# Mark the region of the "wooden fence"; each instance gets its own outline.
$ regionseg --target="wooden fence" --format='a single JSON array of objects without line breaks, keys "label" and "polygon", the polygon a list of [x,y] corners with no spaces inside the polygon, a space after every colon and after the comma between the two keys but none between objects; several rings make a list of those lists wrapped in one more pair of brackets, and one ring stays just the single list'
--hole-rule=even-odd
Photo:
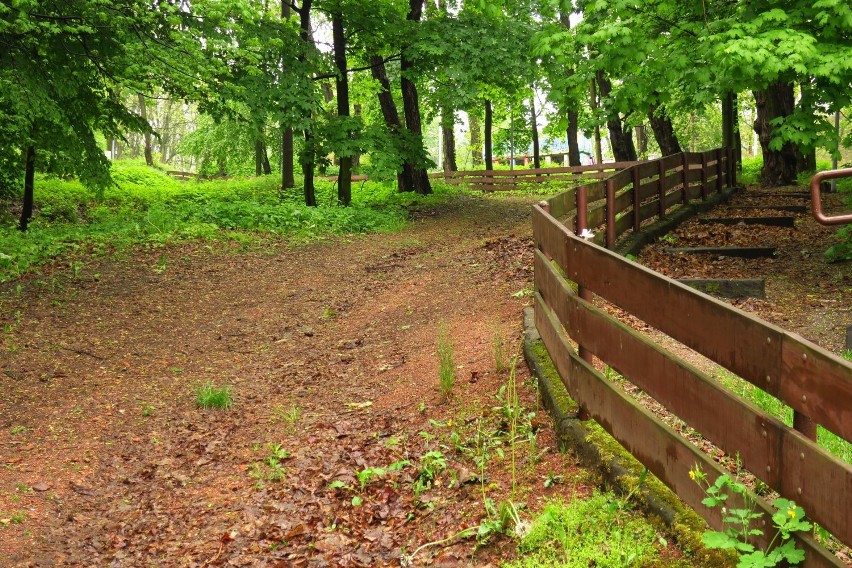
[{"label": "wooden fence", "polygon": [[574,182],[586,179],[603,179],[617,171],[642,162],[614,162],[594,165],[532,169],[498,170],[480,170],[445,172],[437,172],[429,174],[430,178],[441,180],[448,184],[453,185],[466,184],[470,189],[486,191],[499,191],[523,189],[524,185],[546,182]]},{"label": "wooden fence", "polygon": [[[564,192],[534,207],[536,325],[566,387],[585,415],[593,418],[653,473],[716,528],[721,528],[720,510],[702,506],[703,492],[689,477],[690,468],[699,465],[712,481],[724,472],[714,461],[590,365],[595,357],[614,369],[727,454],[739,456],[743,466],[774,491],[804,507],[808,516],[846,545],[852,544],[852,467],[827,452],[810,438],[812,422],[847,440],[852,440],[852,365],[800,337],[659,274],[575,234],[563,223],[568,219],[578,231],[601,223],[605,242],[611,247],[620,233],[638,227],[644,219],[664,215],[669,208],[687,198],[706,196],[734,182],[729,152],[718,150],[706,153],[677,155],[633,166],[599,182]],[[593,303],[596,295],[710,359],[793,408],[807,436],[722,387],[716,380],[615,318]],[[796,535],[809,566],[844,566],[808,535]],[[757,541],[765,546],[772,537],[771,506],[757,497],[757,511],[764,514],[759,526],[767,534]],[[736,494],[729,499],[728,508],[737,507]]]}]

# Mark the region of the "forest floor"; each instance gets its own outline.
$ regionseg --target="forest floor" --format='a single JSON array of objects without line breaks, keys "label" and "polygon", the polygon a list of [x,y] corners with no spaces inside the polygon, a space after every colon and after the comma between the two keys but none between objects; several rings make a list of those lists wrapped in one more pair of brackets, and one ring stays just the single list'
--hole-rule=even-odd
[{"label": "forest floor", "polygon": [[[507,424],[512,374],[496,362],[520,351],[522,310],[529,303],[532,275],[529,199],[462,196],[445,205],[416,211],[411,225],[398,234],[345,237],[295,248],[282,243],[246,250],[244,246],[189,244],[140,251],[123,260],[95,260],[71,274],[58,270],[19,282],[2,294],[2,315],[7,326],[0,347],[0,565],[398,565],[425,543],[439,541],[490,519],[485,503],[525,503],[534,511],[548,498],[591,495],[596,481],[562,454],[522,363],[516,367],[520,406],[538,413]],[[653,246],[646,252],[649,265],[677,276],[766,275],[768,300],[736,302],[838,353],[842,346],[842,328],[852,323],[851,264],[826,265],[821,257],[833,233],[802,215],[798,228],[759,233],[785,247],[776,258],[731,266],[714,258],[663,259]],[[498,538],[476,549],[473,539],[454,540],[419,551],[413,560],[441,566],[494,564],[515,554],[513,541]],[[231,385],[234,405],[228,410],[198,409],[193,389],[206,382]],[[457,382],[448,396],[439,391],[438,339],[443,328],[453,344]],[[660,551],[663,557],[681,556],[671,544]]]}]

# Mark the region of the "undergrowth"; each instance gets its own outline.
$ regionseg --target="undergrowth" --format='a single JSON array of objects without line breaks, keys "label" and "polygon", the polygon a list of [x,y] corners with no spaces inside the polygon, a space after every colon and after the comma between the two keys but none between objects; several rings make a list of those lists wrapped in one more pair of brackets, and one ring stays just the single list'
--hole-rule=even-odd
[{"label": "undergrowth", "polygon": [[136,245],[156,246],[188,240],[254,242],[285,237],[290,241],[304,242],[332,235],[397,231],[407,222],[409,208],[416,203],[436,203],[459,190],[435,183],[435,195],[423,197],[410,193],[400,194],[392,183],[366,182],[353,185],[352,207],[336,207],[336,187],[334,182],[316,180],[318,207],[305,207],[301,188],[281,191],[277,176],[209,181],[178,181],[157,170],[135,162],[114,162],[113,175],[116,185],[98,196],[75,181],[41,178],[36,179],[34,217],[26,234],[17,231],[20,201],[0,202],[0,282],[12,280],[57,257],[109,253]]}]

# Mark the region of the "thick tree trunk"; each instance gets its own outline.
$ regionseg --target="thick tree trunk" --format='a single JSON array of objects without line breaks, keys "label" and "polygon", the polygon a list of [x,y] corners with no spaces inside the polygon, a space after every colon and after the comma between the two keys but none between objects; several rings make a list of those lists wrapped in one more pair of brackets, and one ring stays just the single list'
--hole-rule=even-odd
[{"label": "thick tree trunk", "polygon": [[[395,141],[399,142],[402,126],[394,99],[392,94],[383,59],[379,56],[374,55],[370,57],[371,73],[374,79],[380,84],[381,88],[377,95],[381,111],[390,135]],[[406,159],[403,163],[402,171],[397,173],[398,192],[414,191],[413,168]]]},{"label": "thick tree trunk", "polygon": [[[596,121],[594,128],[594,141],[595,163],[599,164],[602,163],[602,148],[600,127]],[[599,105],[599,102],[595,78],[590,81],[590,101],[593,114],[595,113]]]},{"label": "thick tree trunk", "polygon": [[764,186],[771,187],[795,184],[797,170],[796,149],[792,143],[786,142],[778,151],[769,147],[773,137],[773,131],[772,120],[792,115],[794,104],[793,84],[776,83],[764,89],[753,92],[756,104],[756,118],[754,124],[754,129],[758,136],[763,156],[763,166],[761,172],[761,182]]},{"label": "thick tree trunk", "polygon": [[493,170],[492,136],[493,111],[491,101],[486,99],[485,104],[484,139],[484,166],[486,170]]},{"label": "thick tree trunk", "polygon": [[[405,122],[408,131],[422,144],[422,132],[418,93],[415,84],[410,76],[413,64],[407,54],[407,50],[403,49],[401,57],[401,85]],[[431,185],[427,171],[423,165],[413,166],[413,177],[414,191],[420,194],[428,194],[432,193]],[[409,0],[409,11],[406,20],[417,22],[422,18],[423,0]]]},{"label": "thick tree trunk", "polygon": [[533,158],[534,168],[538,170],[541,166],[539,140],[537,122],[537,117],[535,107],[535,95],[534,93],[530,99],[530,103],[532,136]]},{"label": "thick tree trunk", "polygon": [[636,142],[637,156],[641,159],[646,159],[647,155],[647,151],[648,141],[646,130],[644,124],[639,124],[634,129],[636,138]]},{"label": "thick tree trunk", "polygon": [[33,213],[34,199],[34,180],[35,158],[35,147],[31,145],[27,147],[26,154],[23,205],[19,227],[20,231],[27,232],[28,225]]},{"label": "thick tree trunk", "polygon": [[[282,189],[287,189],[295,187],[294,162],[294,135],[292,127],[288,126],[283,126],[281,136],[281,179]],[[290,19],[291,13],[290,0],[281,0],[281,19],[285,21]],[[284,53],[282,59],[282,66],[288,55]]]},{"label": "thick tree trunk", "polygon": [[468,113],[469,127],[470,129],[469,136],[472,167],[475,168],[482,165],[483,161],[483,145],[481,133],[481,127],[478,115],[474,113]]},{"label": "thick tree trunk", "polygon": [[445,108],[442,112],[441,130],[443,151],[443,171],[448,172],[457,171],[454,130],[455,126],[455,116],[452,110]]},{"label": "thick tree trunk", "polygon": [[568,115],[567,140],[568,144],[568,152],[569,166],[581,166],[581,161],[578,138],[579,133],[578,116],[577,111],[569,110]]},{"label": "thick tree trunk", "polygon": [[[610,137],[610,144],[615,161],[635,161],[637,157],[631,130],[624,124],[617,111],[612,111],[608,114],[607,125]],[[612,89],[611,83],[602,71],[597,71],[597,82],[601,97],[608,97]]]},{"label": "thick tree trunk", "polygon": [[[314,183],[314,158],[313,137],[310,129],[307,128],[303,130],[305,143],[302,154],[300,158],[303,175],[303,190],[305,202],[307,206],[317,206]],[[300,22],[300,37],[304,43],[304,48],[306,51],[313,46],[312,31],[310,15],[312,0],[302,0],[302,4],[299,10]],[[298,57],[303,63],[306,59],[306,56],[303,54]]]},{"label": "thick tree trunk", "polygon": [[671,121],[666,112],[665,107],[654,104],[649,106],[648,117],[655,139],[661,151],[662,156],[667,156],[680,153],[682,150],[673,128]]},{"label": "thick tree trunk", "polygon": [[[151,133],[146,131],[144,134],[144,155],[146,163],[149,167],[154,167]],[[140,108],[140,115],[143,120],[148,123],[146,103],[145,99],[142,93],[138,93],[138,101]]]},{"label": "thick tree trunk", "polygon": [[[346,52],[346,45],[343,24],[343,15],[339,12],[332,15],[332,24],[334,55],[334,59],[337,70],[336,82],[337,100],[337,117],[349,117],[349,91]],[[338,204],[348,206],[351,201],[351,189],[352,155],[339,155],[338,191]]]}]

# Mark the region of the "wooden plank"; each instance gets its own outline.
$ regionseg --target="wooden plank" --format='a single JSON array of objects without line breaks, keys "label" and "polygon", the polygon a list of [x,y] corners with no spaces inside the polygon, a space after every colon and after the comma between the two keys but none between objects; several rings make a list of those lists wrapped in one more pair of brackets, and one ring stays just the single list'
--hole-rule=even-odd
[{"label": "wooden plank", "polygon": [[681,171],[677,171],[677,172],[669,174],[665,176],[665,185],[667,190],[671,190],[673,188],[682,186],[683,177]]},{"label": "wooden plank", "polygon": [[656,216],[659,210],[659,203],[657,199],[654,199],[650,201],[643,204],[640,208],[640,216],[641,222],[652,218]]},{"label": "wooden plank", "polygon": [[[568,264],[560,264],[570,278],[590,291],[601,296],[781,400],[847,440],[852,440],[852,365],[836,356],[769,323],[621,257],[612,252],[588,243],[566,232]],[[782,340],[787,342],[783,364],[781,356]]]},{"label": "wooden plank", "polygon": [[533,169],[519,168],[512,170],[463,170],[449,173],[439,172],[430,174],[430,177],[450,177],[454,178],[477,177],[507,177],[531,175],[536,175],[540,174],[549,175],[561,173],[576,173],[593,172],[618,171],[644,162],[636,161],[626,161],[624,162],[617,162],[577,166]]},{"label": "wooden plank", "polygon": [[604,202],[600,204],[589,208],[588,215],[588,227],[594,230],[596,228],[604,224],[606,220],[606,206]]},{"label": "wooden plank", "polygon": [[[577,296],[557,269],[538,251],[535,260],[536,287],[540,298],[551,310],[570,337],[620,373],[729,455],[739,454],[745,467],[772,488],[803,506],[810,516],[843,542],[852,542],[852,466],[836,458],[779,420],[732,393],[694,367],[660,347],[650,339]],[[795,461],[795,469],[788,469],[787,464]]]},{"label": "wooden plank", "polygon": [[616,220],[615,225],[615,233],[616,239],[623,234],[629,230],[633,228],[633,214],[632,209],[630,212],[624,213],[621,217]]},{"label": "wooden plank", "polygon": [[605,184],[601,181],[585,184],[587,191],[587,198],[589,203],[596,201],[601,200],[605,198]]},{"label": "wooden plank", "polygon": [[640,174],[640,178],[646,178],[656,176],[658,172],[658,160],[654,160],[652,161],[644,162],[638,165],[639,170]]},{"label": "wooden plank", "polygon": [[656,179],[644,182],[640,186],[639,190],[640,196],[640,200],[644,201],[648,198],[656,195],[659,188],[659,181]]},{"label": "wooden plank", "polygon": [[690,183],[697,182],[701,181],[702,175],[701,169],[699,168],[697,169],[690,169],[688,173],[688,179]]},{"label": "wooden plank", "polygon": [[759,210],[766,209],[783,211],[801,213],[808,213],[808,206],[802,205],[776,205],[768,204],[766,205],[747,205],[727,206],[727,210]]},{"label": "wooden plank", "polygon": [[632,171],[629,169],[625,169],[620,171],[609,176],[608,178],[614,185],[616,193],[617,192],[624,188],[632,185],[633,178],[632,177]]},{"label": "wooden plank", "polygon": [[777,250],[773,247],[666,247],[663,252],[674,254],[684,253],[689,254],[712,254],[725,257],[750,258],[755,258],[772,257]]},{"label": "wooden plank", "polygon": [[681,187],[681,189],[672,190],[667,193],[665,200],[665,208],[666,210],[670,209],[674,205],[682,203],[684,191]]},{"label": "wooden plank", "polygon": [[559,218],[572,211],[576,211],[576,189],[570,189],[570,190],[562,192],[554,196],[547,200],[550,208],[551,215],[557,218]]},{"label": "wooden plank", "polygon": [[620,193],[616,195],[615,202],[615,212],[618,213],[626,210],[632,206],[633,202],[633,196],[631,190],[627,190]]},{"label": "wooden plank", "polygon": [[[698,464],[712,482],[725,472],[713,461],[611,382],[606,380],[576,354],[565,338],[558,320],[539,295],[535,295],[535,318],[536,326],[568,392],[580,405],[582,410],[593,418],[620,444],[658,478],[675,492],[683,501],[706,519],[711,526],[717,529],[722,528],[719,508],[708,509],[701,502],[705,496],[703,489],[690,479],[689,471]],[[804,534],[793,537],[804,547],[807,566],[843,566],[838,559],[819,546],[810,535]],[[774,511],[762,498],[754,497],[755,508],[768,519]],[[728,499],[728,507],[742,507],[739,496],[732,494]],[[754,539],[763,546],[767,545],[772,534],[765,534]]]},{"label": "wooden plank", "polygon": [[748,298],[766,299],[765,279],[685,279],[681,278],[676,281],[678,281],[704,293],[715,296],[733,299]]},{"label": "wooden plank", "polygon": [[675,169],[680,170],[682,165],[682,159],[680,154],[674,154],[662,158],[661,161],[665,170],[668,171]]},{"label": "wooden plank", "polygon": [[703,218],[698,220],[699,224],[745,225],[763,225],[770,226],[794,228],[796,218],[789,216],[779,216],[775,217],[740,217],[718,218]]}]

